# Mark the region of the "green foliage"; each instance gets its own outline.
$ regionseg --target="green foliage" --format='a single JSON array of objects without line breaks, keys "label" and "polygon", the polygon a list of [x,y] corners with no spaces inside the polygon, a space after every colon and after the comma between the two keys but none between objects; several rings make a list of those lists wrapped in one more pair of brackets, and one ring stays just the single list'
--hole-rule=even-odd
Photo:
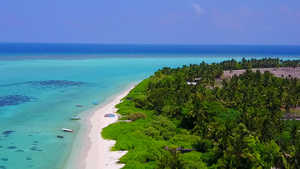
[{"label": "green foliage", "polygon": [[157,160],[160,153],[159,149],[158,148],[154,149],[151,149],[151,151],[147,150],[149,149],[141,148],[142,147],[133,149],[130,151],[124,156],[119,160],[124,163],[128,163],[130,161],[136,161],[140,163],[147,163],[151,161],[155,161]]},{"label": "green foliage", "polygon": [[155,168],[156,164],[156,162],[152,161],[148,163],[140,163],[136,161],[130,160],[132,161],[130,161],[121,169],[151,169]]},{"label": "green foliage", "polygon": [[136,161],[132,160],[128,162],[127,165],[124,166],[123,169],[145,169],[145,167],[140,163]]},{"label": "green foliage", "polygon": [[261,68],[268,68],[287,67],[298,67],[300,64],[300,60],[281,60],[277,58],[270,58],[254,59],[247,60],[244,58],[243,57],[242,61],[238,62],[233,59],[229,61],[224,61],[220,63],[221,67],[223,67],[224,70],[235,70],[242,69]]},{"label": "green foliage", "polygon": [[151,126],[147,128],[143,131],[145,135],[149,136],[153,138],[157,138],[156,139],[160,136],[160,131],[155,128]]},{"label": "green foliage", "polygon": [[145,149],[158,146],[162,147],[165,145],[158,145],[161,143],[165,143],[163,142],[159,142],[153,139],[148,137],[145,135],[139,130],[134,132],[126,134],[118,139],[116,144],[115,147],[116,150],[129,150],[137,148],[145,148]]},{"label": "green foliage", "polygon": [[173,123],[173,122],[162,116],[158,116],[154,118],[151,123],[154,128],[161,130],[171,131],[175,129],[176,127]]},{"label": "green foliage", "polygon": [[[215,78],[220,77],[225,70],[291,66],[299,66],[299,60],[287,61],[269,58],[247,60],[243,58],[240,62],[232,60],[210,65],[203,62],[198,65],[191,65],[176,69],[164,68],[158,71],[152,76],[139,84],[129,93],[117,107],[120,114],[125,115],[134,121],[129,123],[121,122],[110,125],[102,131],[102,136],[107,139],[113,139],[117,141],[113,150],[130,150],[127,154],[120,159],[122,163],[126,164],[124,168],[181,168],[185,169],[208,168],[212,169],[221,168],[236,168],[241,169],[278,167],[279,168],[300,168],[300,122],[293,120],[282,120],[285,111],[289,111],[300,103],[300,81],[295,78],[276,78],[269,72],[262,73],[258,71],[254,72],[248,70],[243,74],[234,76],[229,80],[222,82],[222,86],[215,88]],[[196,151],[181,154],[177,147],[184,149],[196,149]],[[164,146],[168,146],[168,150],[164,150]],[[195,82],[193,85],[186,82]]]},{"label": "green foliage", "polygon": [[117,139],[122,137],[126,134],[131,133],[135,131],[139,130],[145,127],[149,122],[149,120],[140,120],[135,122],[130,123],[124,122],[114,123],[103,129],[102,133],[101,131],[102,136],[104,139],[108,139],[117,140]]},{"label": "green foliage", "polygon": [[196,151],[188,153],[186,153],[182,154],[182,161],[184,165],[184,169],[208,169],[208,167],[206,165],[202,160],[202,154],[198,152],[194,152]]},{"label": "green foliage", "polygon": [[140,112],[135,112],[137,113],[133,113],[129,114],[128,119],[134,121],[140,119],[146,119],[147,117],[148,116],[144,113]]},{"label": "green foliage", "polygon": [[197,142],[195,147],[196,147],[198,151],[204,153],[208,152],[212,149],[212,145],[210,140],[206,139],[201,139],[203,140],[200,140]]},{"label": "green foliage", "polygon": [[145,108],[147,105],[147,101],[146,103],[147,97],[148,96],[143,95],[139,95],[135,97],[134,100],[135,106],[138,108]]},{"label": "green foliage", "polygon": [[169,151],[163,151],[161,155],[158,160],[158,162],[156,166],[156,169],[183,169],[184,167],[184,165],[181,156],[182,156],[180,152],[178,151],[176,146],[169,146]]},{"label": "green foliage", "polygon": [[169,140],[170,143],[176,145],[177,145],[182,148],[189,149],[195,148],[195,146],[199,141],[201,139],[200,137],[195,135],[182,134],[178,134],[176,135]]}]

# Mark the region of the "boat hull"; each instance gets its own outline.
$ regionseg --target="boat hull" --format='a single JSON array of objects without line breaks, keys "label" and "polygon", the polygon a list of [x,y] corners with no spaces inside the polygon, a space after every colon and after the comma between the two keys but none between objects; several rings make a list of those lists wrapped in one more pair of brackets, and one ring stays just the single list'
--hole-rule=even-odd
[{"label": "boat hull", "polygon": [[80,117],[70,117],[71,120],[80,120]]},{"label": "boat hull", "polygon": [[62,131],[67,132],[72,132],[74,131],[70,129],[62,128]]}]

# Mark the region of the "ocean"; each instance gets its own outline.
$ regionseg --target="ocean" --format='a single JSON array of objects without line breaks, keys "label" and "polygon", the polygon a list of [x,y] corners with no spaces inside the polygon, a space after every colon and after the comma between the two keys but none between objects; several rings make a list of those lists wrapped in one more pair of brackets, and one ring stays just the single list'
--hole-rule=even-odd
[{"label": "ocean", "polygon": [[[0,43],[0,169],[22,169],[26,168],[39,169],[63,169],[69,157],[78,131],[85,130],[87,126],[83,122],[69,120],[69,117],[74,116],[87,117],[96,109],[117,94],[148,77],[162,67],[170,67],[174,68],[192,64],[198,64],[203,61],[209,63],[233,59],[270,57],[284,59],[300,59],[300,46],[272,46],[238,45],[147,45],[93,44],[51,44],[29,43]],[[62,127],[73,129],[74,133],[66,133],[61,131]],[[99,105],[92,105],[93,100],[99,101]],[[61,135],[65,137],[60,139],[56,136]],[[80,104],[84,107],[76,107]]]}]

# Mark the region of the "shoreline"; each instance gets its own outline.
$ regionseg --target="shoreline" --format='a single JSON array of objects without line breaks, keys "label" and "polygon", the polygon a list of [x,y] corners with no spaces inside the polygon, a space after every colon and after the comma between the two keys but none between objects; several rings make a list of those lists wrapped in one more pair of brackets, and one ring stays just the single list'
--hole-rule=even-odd
[{"label": "shoreline", "polygon": [[[80,122],[81,128],[75,139],[72,149],[71,153],[64,168],[67,169],[75,169],[73,168],[82,169],[113,169],[122,168],[125,164],[117,164],[120,158],[128,152],[126,151],[110,151],[111,147],[115,145],[115,140],[104,140],[101,135],[102,129],[107,126],[117,121],[118,117],[116,113],[117,109],[115,107],[120,101],[123,98],[134,88],[136,83],[132,83],[123,90],[115,95],[108,97],[106,101],[98,108],[94,110],[91,110],[91,113],[85,117],[84,116]],[[115,117],[104,117],[104,115],[110,113],[115,115]],[[83,114],[87,111],[80,113]]]}]

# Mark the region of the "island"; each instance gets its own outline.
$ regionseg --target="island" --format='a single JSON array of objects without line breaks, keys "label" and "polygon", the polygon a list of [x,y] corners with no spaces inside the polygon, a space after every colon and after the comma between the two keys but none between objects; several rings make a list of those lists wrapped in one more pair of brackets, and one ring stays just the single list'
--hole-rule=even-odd
[{"label": "island", "polygon": [[173,169],[216,168],[300,168],[300,124],[299,120],[300,114],[299,103],[300,97],[299,65],[300,60],[284,60],[269,58],[236,61],[232,60],[209,64],[203,62],[198,65],[189,65],[174,69],[165,67],[159,70],[149,78],[144,80],[131,90],[116,107],[120,116],[120,122],[113,123],[103,129],[102,138],[117,141],[111,150],[115,152],[129,152],[117,161],[126,165],[122,168],[169,168]]}]

